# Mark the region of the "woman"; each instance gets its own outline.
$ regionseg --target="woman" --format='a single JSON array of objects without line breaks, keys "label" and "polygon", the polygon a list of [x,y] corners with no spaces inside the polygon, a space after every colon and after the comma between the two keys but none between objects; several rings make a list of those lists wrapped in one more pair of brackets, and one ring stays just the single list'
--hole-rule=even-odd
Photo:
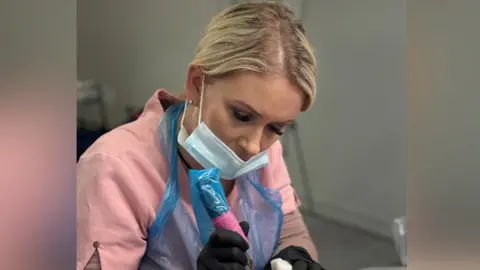
[{"label": "woman", "polygon": [[[270,3],[255,4],[251,3],[230,7],[213,18],[198,46],[195,58],[189,66],[184,98],[176,98],[164,90],[158,90],[147,103],[141,116],[138,120],[109,132],[92,145],[80,159],[77,172],[78,190],[78,210],[77,269],[110,269],[246,269],[248,253],[255,269],[269,269],[271,260],[277,258],[290,262],[295,269],[323,269],[316,261],[317,253],[297,208],[299,203],[291,184],[278,139],[299,114],[309,108],[315,99],[315,58],[301,26],[294,22],[292,12],[282,5]],[[248,243],[234,231],[216,230],[204,245],[200,240],[196,222],[198,218],[191,204],[188,171],[215,167],[219,169],[222,184],[229,206],[239,219]]]}]

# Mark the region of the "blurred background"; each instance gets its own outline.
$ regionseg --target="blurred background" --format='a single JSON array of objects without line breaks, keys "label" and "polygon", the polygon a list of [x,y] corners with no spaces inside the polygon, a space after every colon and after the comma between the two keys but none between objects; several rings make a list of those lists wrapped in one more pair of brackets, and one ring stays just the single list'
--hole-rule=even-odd
[{"label": "blurred background", "polygon": [[[407,129],[407,45],[406,0],[287,0],[296,12],[317,52],[318,70],[317,78],[318,98],[313,108],[299,118],[295,126],[283,136],[285,157],[293,183],[303,204],[304,216],[318,249],[320,261],[327,269],[352,270],[375,266],[392,266],[401,265],[392,230],[393,220],[406,215]],[[78,99],[77,149],[79,155],[97,138],[109,130],[133,120],[157,88],[165,88],[175,93],[181,93],[184,88],[188,63],[193,59],[195,49],[205,26],[216,13],[238,1],[220,0],[132,1],[100,0],[78,1]]]}]

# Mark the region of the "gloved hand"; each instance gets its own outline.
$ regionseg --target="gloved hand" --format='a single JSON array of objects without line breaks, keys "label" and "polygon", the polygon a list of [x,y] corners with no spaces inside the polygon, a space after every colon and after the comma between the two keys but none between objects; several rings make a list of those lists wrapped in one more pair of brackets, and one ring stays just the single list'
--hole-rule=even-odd
[{"label": "gloved hand", "polygon": [[[249,245],[242,236],[235,232],[227,230],[219,229],[214,232],[210,237],[207,243],[200,253],[197,259],[197,270],[221,270],[223,269],[228,270],[245,270],[248,262],[246,252],[249,247]],[[239,223],[246,237],[248,236],[249,226],[248,222],[243,221]]]},{"label": "gloved hand", "polygon": [[[270,260],[273,260],[279,258],[286,261],[292,265],[294,270],[325,270],[321,265],[314,261],[305,249],[301,247],[293,246],[289,246],[281,251]],[[265,270],[271,270],[270,262],[265,266]]]}]

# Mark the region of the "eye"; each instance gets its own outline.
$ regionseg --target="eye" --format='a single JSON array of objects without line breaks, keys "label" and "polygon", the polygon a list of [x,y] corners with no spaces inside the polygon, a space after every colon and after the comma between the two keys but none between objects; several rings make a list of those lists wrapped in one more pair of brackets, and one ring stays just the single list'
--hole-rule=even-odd
[{"label": "eye", "polygon": [[280,128],[272,125],[269,125],[269,129],[275,133],[279,136],[283,135],[284,133],[284,128]]},{"label": "eye", "polygon": [[247,122],[251,120],[250,116],[237,110],[233,110],[233,114],[234,118],[242,122]]}]

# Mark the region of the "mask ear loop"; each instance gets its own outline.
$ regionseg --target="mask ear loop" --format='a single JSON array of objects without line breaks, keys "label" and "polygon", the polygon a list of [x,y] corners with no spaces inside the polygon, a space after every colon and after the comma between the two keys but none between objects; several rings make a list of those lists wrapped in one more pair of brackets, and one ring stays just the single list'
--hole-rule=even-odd
[{"label": "mask ear loop", "polygon": [[184,118],[185,120],[186,111],[189,103],[190,104],[193,102],[190,100],[186,100],[185,103],[184,109],[181,121],[181,128],[183,128]]},{"label": "mask ear loop", "polygon": [[200,97],[199,115],[198,122],[198,126],[200,126],[201,121],[202,117],[203,103],[204,85],[205,77],[203,73],[202,76],[202,83]]},{"label": "mask ear loop", "polygon": [[[200,103],[199,112],[198,125],[200,125],[202,116],[203,101],[204,83],[205,76],[202,73],[202,83],[200,97]],[[188,104],[192,104],[192,100],[186,100],[185,102],[185,106],[181,121],[181,127],[183,127],[183,123],[185,118],[186,112],[188,105]]]}]

